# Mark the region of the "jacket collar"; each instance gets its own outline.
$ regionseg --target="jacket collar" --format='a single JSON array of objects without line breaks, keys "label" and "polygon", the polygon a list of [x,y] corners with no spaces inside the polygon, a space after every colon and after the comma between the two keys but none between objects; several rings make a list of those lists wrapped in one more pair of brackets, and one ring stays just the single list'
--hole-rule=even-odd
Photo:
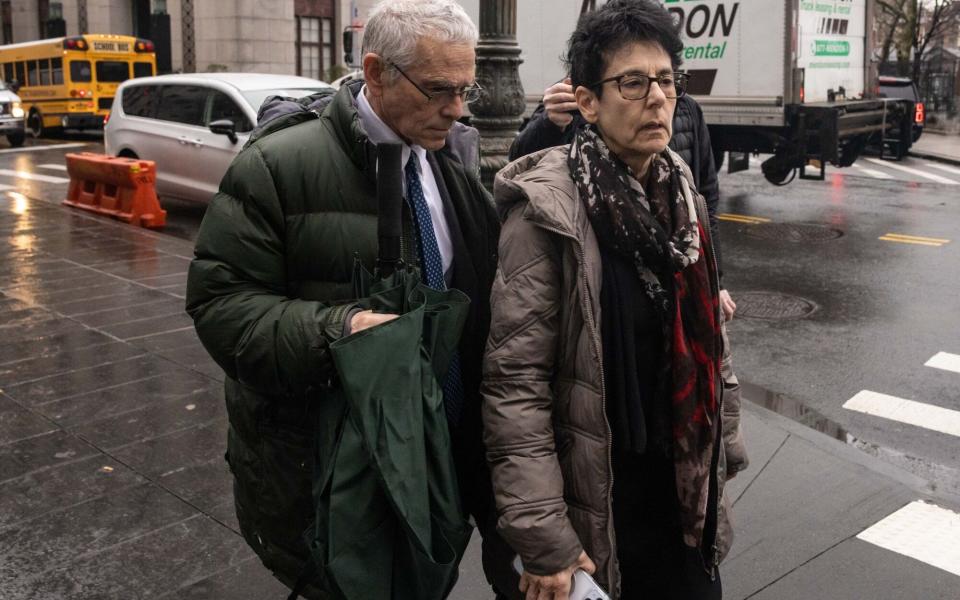
[{"label": "jacket collar", "polygon": [[[567,158],[570,144],[539,151],[511,162],[495,176],[494,193],[498,212],[502,220],[516,203],[526,201],[528,206],[524,209],[524,218],[582,241],[589,227],[589,221],[580,201],[578,192],[567,165]],[[692,174],[678,154],[668,147],[665,151],[675,164],[680,164],[684,174],[682,183],[684,195],[694,193]],[[705,214],[701,214],[698,206],[698,218],[707,223]]]},{"label": "jacket collar", "polygon": [[351,158],[358,168],[365,171],[376,162],[375,146],[371,143],[367,134],[363,127],[356,105],[356,98],[363,86],[363,81],[354,81],[341,87],[323,113],[322,117],[330,121],[341,146]]}]

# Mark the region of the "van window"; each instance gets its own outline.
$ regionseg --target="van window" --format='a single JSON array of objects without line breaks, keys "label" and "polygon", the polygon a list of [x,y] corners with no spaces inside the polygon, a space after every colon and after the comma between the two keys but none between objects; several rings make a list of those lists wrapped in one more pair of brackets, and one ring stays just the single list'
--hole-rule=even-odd
[{"label": "van window", "polygon": [[85,60],[74,60],[69,63],[70,67],[70,77],[73,82],[90,82],[92,79],[92,74],[90,62]]},{"label": "van window", "polygon": [[130,77],[128,63],[120,61],[96,61],[96,77],[98,82],[107,83],[118,83],[124,81]]},{"label": "van window", "polygon": [[213,98],[209,122],[225,119],[228,119],[234,123],[235,131],[240,132],[246,132],[252,130],[252,125],[240,106],[224,93],[217,91],[213,91]]},{"label": "van window", "polygon": [[148,62],[134,62],[133,65],[133,77],[135,78],[151,76],[153,75],[152,64]]},{"label": "van window", "polygon": [[160,87],[149,85],[140,85],[138,86],[131,86],[124,89],[122,94],[121,105],[124,113],[128,115],[151,118],[155,116],[157,104],[157,100],[160,94]]},{"label": "van window", "polygon": [[204,115],[206,107],[206,100],[209,90],[200,86],[177,85],[167,85],[162,87],[161,97],[156,114],[157,119],[204,127]]},{"label": "van window", "polygon": [[62,58],[59,57],[51,59],[51,77],[53,85],[62,85],[64,82],[62,64]]}]

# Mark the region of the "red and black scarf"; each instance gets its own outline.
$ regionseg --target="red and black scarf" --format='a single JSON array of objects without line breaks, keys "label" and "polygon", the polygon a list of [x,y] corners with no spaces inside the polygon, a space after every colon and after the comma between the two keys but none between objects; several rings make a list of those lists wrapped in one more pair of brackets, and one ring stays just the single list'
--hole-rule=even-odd
[{"label": "red and black scarf", "polygon": [[660,313],[664,329],[664,357],[661,375],[668,385],[662,386],[670,400],[671,449],[677,474],[677,486],[685,533],[700,538],[707,503],[713,446],[718,440],[719,399],[718,376],[722,350],[716,268],[702,223],[698,221],[694,196],[696,192],[687,185],[682,168],[669,150],[653,157],[646,186],[641,185],[628,166],[615,156],[592,127],[581,128],[571,146],[567,163],[600,245],[634,263],[644,291]]}]

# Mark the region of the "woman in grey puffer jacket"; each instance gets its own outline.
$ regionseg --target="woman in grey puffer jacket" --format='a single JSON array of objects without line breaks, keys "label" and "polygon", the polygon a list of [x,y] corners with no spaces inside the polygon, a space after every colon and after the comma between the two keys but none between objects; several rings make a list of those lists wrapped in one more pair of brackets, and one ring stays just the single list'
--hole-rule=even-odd
[{"label": "woman in grey puffer jacket", "polygon": [[580,129],[570,145],[542,151],[509,164],[497,177],[495,194],[503,222],[498,273],[491,296],[492,320],[484,367],[483,406],[485,437],[502,535],[520,556],[524,569],[520,587],[527,598],[565,600],[573,571],[587,569],[615,598],[720,599],[718,565],[733,539],[722,491],[727,473],[720,373],[722,342],[718,277],[704,200],[695,190],[688,166],[667,148],[677,98],[683,94],[686,79],[671,68],[682,46],[668,12],[651,0],[615,0],[582,18],[570,42],[568,60],[580,110],[591,126]]}]

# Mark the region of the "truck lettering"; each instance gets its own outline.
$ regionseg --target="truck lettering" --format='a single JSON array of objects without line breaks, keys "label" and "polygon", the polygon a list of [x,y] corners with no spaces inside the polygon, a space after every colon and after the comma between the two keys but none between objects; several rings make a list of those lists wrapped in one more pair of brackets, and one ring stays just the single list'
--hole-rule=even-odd
[{"label": "truck lettering", "polygon": [[698,5],[688,12],[682,7],[676,6],[667,8],[678,20],[680,26],[688,39],[695,39],[701,37],[709,30],[709,37],[717,36],[718,26],[724,37],[729,37],[732,31],[739,8],[739,2],[734,2],[728,16],[726,4],[715,5],[713,14],[711,14],[711,5]]},{"label": "truck lettering", "polygon": [[719,59],[723,58],[728,43],[725,41],[721,44],[717,44],[707,43],[706,45],[692,46],[687,45],[684,49],[683,56],[685,60],[704,59]]}]

